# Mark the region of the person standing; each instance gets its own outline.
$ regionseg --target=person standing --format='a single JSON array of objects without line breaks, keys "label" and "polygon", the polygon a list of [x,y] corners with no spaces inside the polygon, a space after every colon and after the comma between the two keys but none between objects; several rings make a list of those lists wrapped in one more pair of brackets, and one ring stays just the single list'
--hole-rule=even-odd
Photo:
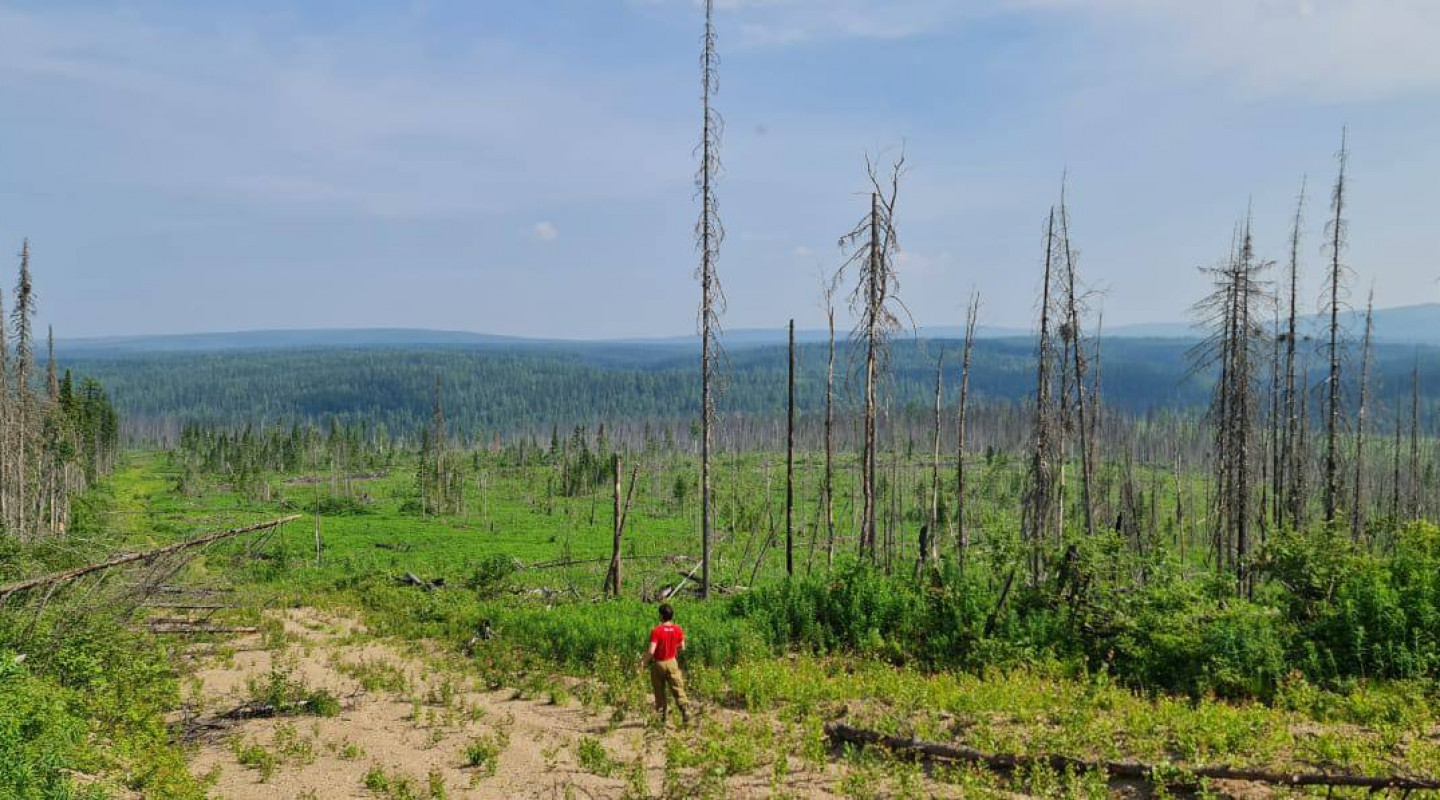
[{"label": "person standing", "polygon": [[683,674],[678,663],[678,656],[685,646],[685,635],[683,629],[673,621],[675,611],[667,602],[659,606],[660,624],[653,628],[650,634],[649,648],[642,662],[649,665],[651,683],[654,695],[655,706],[663,726],[667,716],[668,701],[672,693],[683,724],[688,724],[688,699],[685,691]]}]

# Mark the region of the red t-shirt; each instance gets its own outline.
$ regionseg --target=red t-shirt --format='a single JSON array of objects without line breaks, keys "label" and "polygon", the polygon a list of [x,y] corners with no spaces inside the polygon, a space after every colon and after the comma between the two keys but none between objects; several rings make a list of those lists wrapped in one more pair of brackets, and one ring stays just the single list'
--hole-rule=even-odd
[{"label": "red t-shirt", "polygon": [[672,622],[667,622],[653,628],[650,637],[650,642],[654,645],[653,660],[658,661],[668,661],[676,657],[684,641],[684,632],[680,627]]}]

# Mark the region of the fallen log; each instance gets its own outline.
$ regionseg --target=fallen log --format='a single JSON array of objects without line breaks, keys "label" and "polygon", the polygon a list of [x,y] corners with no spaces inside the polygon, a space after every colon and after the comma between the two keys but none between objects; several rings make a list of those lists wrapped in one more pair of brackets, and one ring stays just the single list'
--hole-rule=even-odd
[{"label": "fallen log", "polygon": [[442,576],[429,580],[425,580],[410,572],[406,572],[404,575],[396,578],[397,583],[401,585],[417,586],[431,592],[432,590],[445,587],[445,580]]},{"label": "fallen log", "polygon": [[14,594],[45,586],[68,582],[87,575],[138,561],[150,560],[246,533],[272,529],[291,521],[298,519],[300,515],[290,515],[275,520],[209,534],[193,539],[142,552],[126,554],[80,567],[0,586],[0,601]]},{"label": "fallen log", "polygon": [[148,627],[148,631],[153,634],[188,635],[222,634],[233,635],[246,635],[260,633],[260,628],[252,626],[229,627],[225,626],[187,626],[166,624]]},{"label": "fallen log", "polygon": [[1042,765],[1056,772],[1105,771],[1111,778],[1138,779],[1174,786],[1194,785],[1201,778],[1240,781],[1297,787],[1310,786],[1363,788],[1373,791],[1390,789],[1407,791],[1422,790],[1440,790],[1440,779],[1403,776],[1368,776],[1339,773],[1281,772],[1223,766],[1148,765],[1136,762],[1091,761],[1058,755],[1039,755],[993,754],[963,746],[888,735],[839,723],[830,723],[825,726],[826,735],[835,743],[880,746],[895,752],[920,757],[970,763],[1007,773]]}]

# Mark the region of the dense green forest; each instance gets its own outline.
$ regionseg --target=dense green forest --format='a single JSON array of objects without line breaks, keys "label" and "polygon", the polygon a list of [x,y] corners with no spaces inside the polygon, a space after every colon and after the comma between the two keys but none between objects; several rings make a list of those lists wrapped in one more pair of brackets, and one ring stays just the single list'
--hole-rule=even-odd
[{"label": "dense green forest", "polygon": [[[105,383],[132,431],[148,434],[195,421],[236,427],[245,423],[336,420],[381,425],[396,434],[418,434],[429,418],[435,377],[442,379],[447,418],[457,433],[541,431],[570,425],[695,419],[699,404],[697,360],[687,346],[601,345],[320,348],[176,353],[62,354],[62,362]],[[1107,408],[1130,415],[1200,411],[1209,403],[1213,373],[1194,372],[1189,356],[1194,340],[1104,338],[1095,362],[1100,400]],[[777,415],[784,408],[786,360],[784,347],[742,347],[729,354],[718,406],[722,414]],[[1021,338],[976,340],[971,381],[972,401],[978,404],[1021,404],[1034,392],[1034,341]],[[946,397],[956,397],[961,341],[900,339],[894,344],[888,389],[893,408],[925,408],[932,400],[936,360],[942,356]],[[1440,347],[1376,344],[1371,388],[1380,407],[1408,406],[1413,368],[1418,367],[1421,387],[1440,385]],[[806,413],[823,407],[827,348],[824,342],[801,345],[796,404]],[[853,345],[839,343],[837,396],[852,407],[861,382],[845,375],[858,366]],[[1312,384],[1319,386],[1321,359],[1312,346]]]}]

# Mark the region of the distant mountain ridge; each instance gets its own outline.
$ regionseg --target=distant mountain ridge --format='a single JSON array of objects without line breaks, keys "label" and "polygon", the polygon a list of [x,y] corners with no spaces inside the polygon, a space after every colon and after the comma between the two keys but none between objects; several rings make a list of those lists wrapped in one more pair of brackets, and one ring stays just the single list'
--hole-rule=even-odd
[{"label": "distant mountain ridge", "polygon": [[[699,343],[696,335],[598,340],[523,337],[473,332],[402,328],[359,328],[351,329],[280,329],[205,333],[73,338],[58,340],[57,349],[66,354],[113,355],[155,353],[193,353],[256,350],[321,348],[413,347],[585,349],[633,346],[684,351]],[[1440,345],[1440,302],[1375,310],[1375,341],[1391,344]],[[1201,334],[1191,322],[1164,322],[1113,326],[1102,331],[1105,338],[1144,339],[1195,339]],[[786,342],[784,328],[739,328],[723,333],[724,344],[731,349],[770,346]],[[913,336],[922,339],[958,339],[964,335],[960,326],[920,326]],[[1032,330],[995,326],[979,326],[976,336],[989,339],[1017,338],[1033,336]],[[1349,310],[1341,314],[1341,323],[1352,337],[1360,336],[1363,326],[1363,311]],[[1300,326],[1309,337],[1322,333],[1329,317],[1314,314],[1301,319]],[[826,330],[804,329],[796,331],[797,341],[808,344],[827,340]],[[842,339],[850,334],[848,328],[837,332]]]}]

